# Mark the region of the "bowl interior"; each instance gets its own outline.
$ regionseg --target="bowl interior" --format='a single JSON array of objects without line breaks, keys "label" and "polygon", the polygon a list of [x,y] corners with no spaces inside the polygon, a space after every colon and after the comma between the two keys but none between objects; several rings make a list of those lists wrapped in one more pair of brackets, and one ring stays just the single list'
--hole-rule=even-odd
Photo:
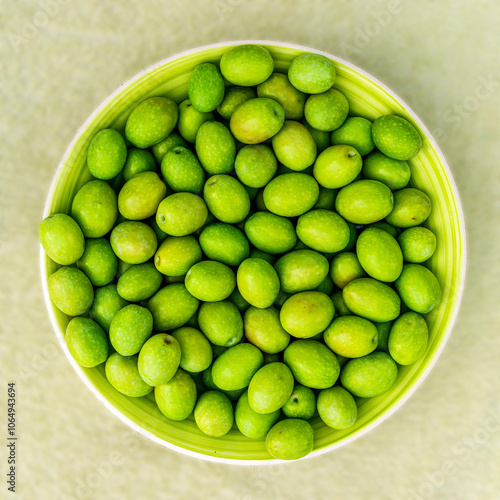
[{"label": "bowl interior", "polygon": [[[425,191],[433,202],[433,211],[426,225],[436,233],[438,240],[437,250],[428,265],[437,276],[443,288],[442,305],[427,316],[430,338],[426,353],[420,360],[412,365],[400,368],[397,381],[390,391],[378,397],[359,401],[359,418],[354,426],[344,431],[336,431],[327,427],[316,417],[312,422],[315,432],[315,447],[312,456],[346,443],[371,429],[394,411],[409,397],[425,376],[441,352],[457,312],[462,290],[465,267],[465,239],[463,219],[457,191],[443,157],[429,133],[411,110],[388,89],[363,71],[333,56],[323,53],[335,62],[337,70],[335,87],[344,93],[349,101],[351,113],[371,119],[390,113],[403,116],[414,124],[424,139],[423,148],[410,162],[412,173],[411,185]],[[179,103],[187,97],[187,84],[191,71],[202,62],[218,62],[225,51],[237,43],[227,42],[179,54],[150,68],[119,88],[85,123],[68,149],[55,178],[46,205],[45,216],[59,212],[69,213],[72,200],[79,188],[92,178],[86,166],[86,153],[90,141],[98,130],[110,127],[122,130],[130,111],[145,98],[153,96],[167,96]],[[156,407],[153,395],[137,399],[126,397],[115,390],[106,380],[103,366],[92,369],[85,369],[76,364],[67,350],[64,340],[64,332],[69,319],[48,299],[47,278],[59,267],[41,251],[42,279],[49,312],[58,337],[71,363],[89,387],[106,406],[129,425],[159,443],[182,452],[218,461],[241,461],[261,463],[271,460],[264,446],[264,440],[251,440],[244,437],[235,428],[222,438],[210,438],[198,430],[192,417],[182,422],[173,422],[164,417]],[[293,58],[304,52],[319,52],[309,48],[273,42],[256,42],[266,47],[275,59],[277,72],[285,72]]]}]

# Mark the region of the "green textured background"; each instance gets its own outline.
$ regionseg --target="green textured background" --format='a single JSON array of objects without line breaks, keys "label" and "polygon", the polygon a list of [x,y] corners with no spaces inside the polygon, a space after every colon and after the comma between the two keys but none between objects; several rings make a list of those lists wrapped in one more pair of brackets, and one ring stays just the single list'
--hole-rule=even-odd
[{"label": "green textured background", "polygon": [[[43,2],[3,1],[0,12],[0,239],[1,383],[12,380],[18,383],[19,453],[18,499],[100,498],[215,498],[219,499],[302,498],[402,499],[407,498],[496,499],[500,485],[497,469],[500,458],[500,375],[497,358],[500,349],[498,299],[500,239],[496,219],[499,206],[498,129],[500,72],[498,62],[500,8],[493,2],[440,2],[282,1],[276,2],[229,0],[198,2],[179,1],[159,2],[77,1]],[[305,44],[339,55],[368,70],[404,98],[440,141],[460,189],[468,223],[469,267],[466,291],[459,319],[444,354],[424,384],[404,407],[376,430],[356,442],[330,454],[300,463],[253,468],[212,464],[194,460],[162,448],[133,433],[106,410],[80,382],[56,342],[41,295],[36,231],[49,185],[57,165],[74,134],[95,107],[121,83],[149,65],[176,52],[215,41],[247,38],[275,39]],[[5,447],[0,453],[0,472],[6,471]],[[5,389],[0,395],[1,415],[5,418]],[[0,486],[0,498],[7,494],[5,483]],[[41,5],[53,5],[45,17]]]}]

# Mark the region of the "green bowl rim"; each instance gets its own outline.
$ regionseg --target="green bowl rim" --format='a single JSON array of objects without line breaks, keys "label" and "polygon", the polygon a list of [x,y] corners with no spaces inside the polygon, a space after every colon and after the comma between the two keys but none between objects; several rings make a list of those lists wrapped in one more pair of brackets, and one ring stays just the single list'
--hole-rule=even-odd
[{"label": "green bowl rim", "polygon": [[[177,53],[150,66],[132,77],[122,84],[100,104],[77,131],[74,138],[65,152],[54,175],[44,208],[43,219],[49,215],[49,202],[52,198],[58,178],[68,156],[81,135],[87,128],[97,114],[101,112],[115,96],[125,91],[133,82],[167,63],[177,60],[194,53],[214,48],[247,44],[267,45],[294,49],[320,54],[349,67],[369,79],[402,105],[420,127],[439,158],[453,189],[459,216],[459,225],[462,229],[461,247],[462,257],[461,265],[462,275],[457,303],[447,330],[443,333],[441,343],[433,353],[430,361],[417,379],[391,407],[376,417],[362,429],[341,441],[312,452],[301,460],[315,457],[341,447],[361,437],[379,425],[397,411],[414,393],[426,378],[441,354],[448,340],[458,315],[465,285],[467,262],[466,229],[464,213],[457,186],[444,155],[428,129],[421,120],[402,98],[372,75],[352,63],[332,54],[306,46],[280,41],[258,40],[239,40],[221,42],[201,46]],[[64,352],[73,367],[90,391],[116,416],[131,428],[158,444],[188,456],[213,462],[248,466],[261,465],[269,465],[277,462],[281,463],[285,461],[275,459],[259,460],[231,459],[211,456],[189,450],[162,440],[122,414],[92,385],[82,369],[70,354],[64,339],[64,334],[59,327],[53,311],[51,300],[48,291],[48,277],[45,265],[46,254],[40,244],[40,261],[42,285],[46,305],[53,328]]]}]

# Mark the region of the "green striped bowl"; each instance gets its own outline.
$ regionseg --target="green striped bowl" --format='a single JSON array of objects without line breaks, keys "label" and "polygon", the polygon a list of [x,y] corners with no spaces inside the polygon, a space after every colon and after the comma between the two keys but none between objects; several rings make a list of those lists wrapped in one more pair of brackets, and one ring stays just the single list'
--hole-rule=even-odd
[{"label": "green striped bowl", "polygon": [[[400,368],[398,379],[390,391],[378,397],[359,401],[359,418],[355,425],[347,430],[336,431],[325,426],[317,416],[312,422],[315,432],[315,447],[309,457],[318,455],[339,447],[368,432],[389,416],[408,399],[427,375],[439,356],[450,333],[458,311],[463,289],[466,261],[465,230],[462,210],[454,181],[442,153],[424,125],[402,100],[386,87],[364,71],[337,57],[305,47],[291,44],[265,41],[245,41],[220,43],[184,52],[169,58],[151,67],[120,87],[94,112],[78,132],[60,164],[48,196],[44,216],[59,212],[69,213],[72,200],[79,188],[92,178],[86,165],[86,153],[90,141],[97,131],[110,127],[122,130],[130,111],[146,97],[165,95],[179,102],[187,97],[187,85],[190,74],[194,67],[203,62],[217,63],[228,48],[241,43],[256,43],[265,46],[275,59],[277,72],[286,71],[293,58],[304,52],[320,52],[334,61],[337,69],[335,87],[344,93],[349,100],[351,112],[372,120],[383,114],[397,114],[411,121],[424,139],[422,151],[410,161],[412,171],[412,185],[423,190],[430,196],[434,208],[426,224],[438,235],[438,247],[428,266],[437,276],[443,288],[443,304],[427,316],[430,330],[430,341],[425,355],[415,364]],[[66,348],[64,332],[69,319],[55,307],[48,296],[47,279],[58,267],[41,251],[42,279],[47,306],[57,336],[71,364],[92,392],[117,416],[132,428],[159,444],[186,454],[218,462],[253,464],[271,463],[272,459],[265,449],[264,440],[252,440],[244,437],[235,428],[222,438],[211,438],[198,430],[192,418],[182,422],[171,422],[158,411],[153,396],[136,399],[127,397],[117,392],[106,380],[103,366],[91,369],[85,369],[76,364]]]}]

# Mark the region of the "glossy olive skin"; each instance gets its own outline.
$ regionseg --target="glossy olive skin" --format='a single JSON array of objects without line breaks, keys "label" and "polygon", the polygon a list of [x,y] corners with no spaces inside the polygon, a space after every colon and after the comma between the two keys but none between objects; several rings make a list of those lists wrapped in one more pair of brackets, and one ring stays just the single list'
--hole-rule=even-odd
[{"label": "glossy olive skin", "polygon": [[105,180],[111,179],[120,173],[123,168],[126,161],[127,151],[124,139],[119,132],[113,129],[105,129],[100,131],[93,137],[88,149],[87,158],[87,165],[90,171],[95,178]]},{"label": "glossy olive skin", "polygon": [[87,312],[92,305],[94,294],[92,284],[83,272],[73,267],[62,267],[50,276],[48,282],[48,290],[51,299],[54,303],[61,311],[69,316],[78,316]]},{"label": "glossy olive skin", "polygon": [[329,268],[329,264],[326,258],[321,254],[312,250],[295,250],[281,257],[274,265],[279,277],[282,291],[289,293],[295,293],[308,290],[314,290],[324,281],[328,274]]},{"label": "glossy olive skin", "polygon": [[185,420],[193,411],[196,403],[197,395],[197,389],[193,378],[183,370],[179,368],[174,376],[166,383],[155,387],[155,400],[161,412],[170,420],[179,421]]},{"label": "glossy olive skin", "polygon": [[298,418],[308,420],[313,416],[316,410],[316,397],[314,392],[311,388],[295,383],[293,391],[287,403],[282,407],[282,411],[285,416],[291,418]]},{"label": "glossy olive skin", "polygon": [[279,409],[274,412],[266,414],[261,414],[254,411],[250,406],[248,402],[248,393],[246,390],[238,400],[235,410],[235,421],[238,428],[243,435],[253,439],[257,439],[265,437],[271,428],[279,418],[281,413]]},{"label": "glossy olive skin", "polygon": [[199,301],[190,294],[183,283],[172,283],[162,288],[148,301],[147,306],[153,317],[153,322],[155,331],[168,331],[179,327],[183,325],[191,318],[198,308]]},{"label": "glossy olive skin", "polygon": [[231,402],[227,396],[221,392],[213,390],[203,393],[199,398],[195,406],[194,415],[195,421],[200,430],[206,434],[213,437],[220,437],[226,434],[232,428],[234,421],[234,414]]},{"label": "glossy olive skin", "polygon": [[129,264],[140,264],[149,260],[154,254],[157,248],[157,240],[156,235],[151,227],[143,222],[135,221],[127,221],[121,223],[113,229],[110,238],[110,242],[114,252],[119,259]]},{"label": "glossy olive skin", "polygon": [[248,343],[241,343],[228,349],[215,360],[212,367],[212,379],[216,386],[223,390],[232,391],[242,389],[247,387],[254,374],[260,369],[264,361],[261,351],[253,345]]},{"label": "glossy olive skin", "polygon": [[82,256],[76,263],[78,268],[84,272],[94,286],[104,286],[110,283],[115,276],[118,268],[118,260],[112,249],[108,240],[104,238],[87,239],[85,246],[85,250]]},{"label": "glossy olive skin", "polygon": [[[269,212],[259,211],[254,214],[247,219],[244,226],[245,233],[248,239],[255,247],[263,252],[274,254],[281,254],[289,251],[297,244],[297,238],[294,226],[288,219]],[[273,238],[268,237],[272,232]]]},{"label": "glossy olive skin", "polygon": [[233,303],[226,300],[212,302],[206,302],[201,305],[198,316],[199,327],[204,334],[214,346],[229,347],[236,344],[242,339],[243,333],[243,323],[241,315],[237,308]]},{"label": "glossy olive skin", "polygon": [[397,293],[391,288],[383,283],[371,278],[359,278],[352,281],[345,286],[342,293],[343,298],[347,308],[355,314],[372,321],[383,322],[390,321],[398,317],[400,312],[401,300]]},{"label": "glossy olive skin", "polygon": [[365,272],[371,277],[384,282],[394,282],[400,275],[403,268],[403,255],[400,247],[397,241],[384,230],[372,227],[365,230],[359,235],[356,244],[357,255],[360,263]]},{"label": "glossy olive skin", "polygon": [[236,179],[227,175],[214,175],[206,181],[203,192],[208,208],[213,215],[222,222],[233,224],[243,221],[247,216],[250,210],[250,201],[249,196],[243,185]]},{"label": "glossy olive skin", "polygon": [[270,430],[266,438],[266,448],[272,456],[281,460],[295,460],[303,457],[312,451],[314,444],[314,431],[310,424],[305,420],[292,418],[294,419],[286,419],[279,422]]},{"label": "glossy olive skin", "polygon": [[405,261],[412,263],[422,263],[429,259],[435,252],[437,244],[437,239],[433,232],[426,228],[418,226],[407,229],[400,234],[398,238],[398,242],[401,248]]},{"label": "glossy olive skin", "polygon": [[193,106],[200,112],[209,112],[215,110],[222,102],[225,90],[224,81],[218,68],[214,64],[208,63],[202,63],[197,66],[191,74],[188,86],[188,96]]},{"label": "glossy olive skin", "polygon": [[368,224],[376,222],[385,218],[392,212],[394,205],[394,198],[392,192],[386,185],[374,180],[360,180],[351,183],[340,190],[337,196],[335,204],[337,212],[345,219],[350,222],[357,224]]},{"label": "glossy olive skin", "polygon": [[340,127],[348,116],[349,108],[349,104],[345,96],[338,90],[332,88],[322,93],[309,96],[306,102],[304,112],[305,117],[312,127],[318,130],[330,132]]},{"label": "glossy olive skin", "polygon": [[214,121],[207,121],[200,126],[196,135],[196,153],[201,164],[206,172],[213,175],[218,174],[227,174],[232,170],[236,153],[236,146],[235,141],[228,128],[221,123]]},{"label": "glossy olive skin", "polygon": [[109,332],[110,325],[113,318],[117,312],[129,303],[119,295],[117,291],[117,285],[113,284],[109,284],[109,285],[95,289],[93,304],[89,312],[89,316],[97,322],[102,327],[105,332]]},{"label": "glossy olive skin", "polygon": [[240,105],[233,113],[230,120],[230,129],[235,138],[241,142],[247,144],[256,144],[261,143],[271,138],[279,132],[283,125],[285,120],[285,112],[282,106],[277,102],[272,99],[266,98],[256,98],[247,101]]},{"label": "glossy olive skin", "polygon": [[311,166],[315,162],[317,151],[317,147],[313,137],[307,128],[299,122],[291,120],[287,120],[281,129],[272,139],[273,149],[279,162],[294,171],[302,171]]},{"label": "glossy olive skin", "polygon": [[199,242],[191,234],[186,236],[177,237],[171,236],[166,238],[161,244],[157,250],[154,257],[154,264],[157,270],[164,275],[172,277],[176,277],[185,276],[191,267],[202,259],[202,253]]},{"label": "glossy olive skin", "polygon": [[119,392],[129,397],[142,397],[152,392],[153,388],[145,382],[140,375],[138,369],[138,355],[122,357],[118,352],[113,352],[106,361],[105,369],[106,377],[109,383]]},{"label": "glossy olive skin", "polygon": [[175,192],[185,192],[200,193],[203,188],[205,180],[205,173],[197,157],[188,149],[184,147],[172,147],[165,155],[161,164],[161,172],[169,187]]},{"label": "glossy olive skin", "polygon": [[315,389],[323,389],[333,386],[339,376],[340,370],[338,361],[334,353],[327,347],[323,344],[317,341],[309,339],[305,340],[300,339],[290,344],[285,351],[284,356],[284,361],[291,370],[294,376],[296,381],[305,386]]},{"label": "glossy olive skin", "polygon": [[301,54],[293,60],[288,71],[288,76],[293,86],[304,93],[311,94],[316,94],[324,92],[332,86],[335,80],[336,74],[336,70],[332,61],[324,56],[319,54]]},{"label": "glossy olive skin", "polygon": [[342,370],[340,379],[343,387],[355,396],[363,398],[375,397],[389,390],[395,382],[397,377],[398,371],[397,366],[393,359],[386,352],[374,352],[366,356],[348,361]]},{"label": "glossy olive skin", "polygon": [[256,91],[252,88],[237,86],[233,87],[226,88],[224,99],[217,109],[218,113],[226,120],[230,120],[231,117],[237,107],[241,104],[246,101],[257,97]]},{"label": "glossy olive skin", "polygon": [[285,301],[280,311],[280,320],[285,330],[293,336],[299,338],[309,338],[324,331],[334,317],[335,309],[332,301],[327,295],[316,291],[304,291],[293,295]]},{"label": "glossy olive skin", "polygon": [[408,365],[414,363],[422,356],[426,349],[428,341],[428,328],[425,319],[419,314],[412,312],[407,312],[399,317],[393,324],[389,334],[388,345],[389,353],[396,362],[402,365]]},{"label": "glossy olive skin", "polygon": [[249,243],[243,232],[231,225],[222,223],[214,223],[204,228],[199,237],[199,242],[204,254],[210,259],[218,261],[230,266],[237,266],[244,260],[249,257],[250,249]]},{"label": "glossy olive skin", "polygon": [[361,171],[362,167],[362,159],[360,153],[353,147],[342,144],[329,147],[319,154],[314,164],[313,175],[322,187],[330,189],[335,189],[343,187],[354,181]]},{"label": "glossy olive skin", "polygon": [[236,157],[234,167],[236,174],[241,182],[245,185],[252,188],[260,188],[266,185],[274,176],[277,170],[277,160],[273,151],[268,145],[262,144],[256,144],[254,145],[247,145],[240,149]]},{"label": "glossy olive skin", "polygon": [[407,307],[416,312],[421,314],[425,314],[431,311],[441,303],[442,293],[439,282],[434,274],[427,268],[418,264],[405,264],[402,272],[395,284],[397,290],[403,302]]},{"label": "glossy olive skin", "polygon": [[106,361],[109,352],[108,339],[102,328],[94,321],[90,318],[76,317],[69,322],[66,331],[66,341],[69,351],[77,362],[84,367],[91,368],[96,366]]},{"label": "glossy olive skin", "polygon": [[162,200],[158,207],[156,215],[156,221],[160,229],[166,233],[173,236],[186,236],[194,232],[202,226],[207,219],[208,211],[206,204],[200,197],[193,193],[187,192],[180,192],[171,195]]},{"label": "glossy olive skin", "polygon": [[320,209],[316,209],[300,216],[296,228],[297,235],[301,241],[309,247],[320,252],[327,253],[333,253],[341,251],[347,247],[350,237],[350,230],[346,221],[338,214],[330,210]]},{"label": "glossy olive skin", "polygon": [[351,427],[356,421],[358,412],[356,402],[350,393],[342,387],[338,386],[323,390],[319,393],[317,405],[319,414],[324,423],[330,427],[337,430],[342,430]]},{"label": "glossy olive skin", "polygon": [[250,382],[248,390],[248,400],[251,408],[258,413],[265,414],[273,413],[280,409],[288,400],[293,390],[294,380],[291,370],[284,364],[279,362],[274,362],[265,365],[257,371]]},{"label": "glossy olive skin", "polygon": [[376,119],[372,126],[372,135],[374,143],[380,151],[389,157],[399,160],[405,161],[410,159],[418,153],[422,146],[422,139],[414,126],[409,122],[401,117],[393,115],[385,115]]},{"label": "glossy olive skin", "polygon": [[211,365],[213,358],[213,353],[211,345],[207,338],[196,328],[185,326],[171,332],[171,334],[179,343],[181,351],[180,367],[188,372],[195,373],[199,373],[206,369]]},{"label": "glossy olive skin", "polygon": [[306,95],[291,84],[287,75],[279,73],[273,73],[268,79],[257,87],[257,93],[258,97],[267,97],[275,100],[283,106],[286,120],[300,120],[303,116]]},{"label": "glossy olive skin", "polygon": [[249,258],[242,262],[239,267],[237,273],[237,285],[240,292],[245,300],[252,305],[259,308],[266,308],[271,306],[278,295],[280,288],[280,284],[278,276],[275,270],[267,261],[257,258]]},{"label": "glossy olive skin", "polygon": [[319,188],[317,182],[309,175],[302,173],[291,173],[281,175],[275,178],[265,187],[263,196],[265,205],[269,211],[278,215],[286,217],[291,217],[300,216],[312,208],[317,201],[319,196]]},{"label": "glossy olive skin", "polygon": [[342,294],[342,290],[338,290],[331,295],[331,299],[334,305],[335,309],[335,318],[352,314],[352,311],[349,310],[344,301]]},{"label": "glossy olive skin", "polygon": [[79,226],[72,218],[65,214],[55,214],[44,219],[41,223],[39,229],[39,236],[43,247],[45,251],[53,261],[61,265],[69,265],[73,264],[80,259],[84,252],[85,242],[83,234]]},{"label": "glossy olive skin", "polygon": [[220,63],[221,73],[227,80],[235,85],[244,86],[255,86],[267,80],[274,70],[274,61],[268,50],[261,46],[260,45],[238,45],[228,50],[222,57]]},{"label": "glossy olive skin", "polygon": [[130,148],[127,153],[127,159],[122,171],[123,181],[126,182],[136,175],[140,173],[148,171],[155,172],[157,167],[155,159],[153,155],[150,151],[136,148]]},{"label": "glossy olive skin", "polygon": [[279,311],[273,307],[263,309],[251,306],[245,311],[244,318],[244,330],[245,336],[248,341],[256,346],[264,353],[273,354],[281,352],[286,348],[290,341],[290,336],[282,326],[279,319]]},{"label": "glossy olive skin", "polygon": [[348,358],[356,358],[367,355],[376,349],[378,344],[378,331],[375,325],[367,319],[356,316],[347,315],[335,319],[324,332],[324,340],[327,346],[335,353]]},{"label": "glossy olive skin", "polygon": [[343,252],[336,255],[333,259],[330,266],[330,275],[334,283],[338,288],[343,289],[347,284],[355,279],[366,276],[366,274],[360,263],[356,254],[351,252]]},{"label": "glossy olive skin", "polygon": [[178,108],[173,100],[163,97],[152,97],[145,100],[133,109],[128,118],[125,127],[125,136],[133,145],[139,148],[144,149],[152,146],[166,138],[174,128],[178,119]]},{"label": "glossy olive skin", "polygon": [[179,343],[175,337],[165,333],[161,333],[152,336],[146,341],[139,352],[138,365],[139,372],[144,381],[151,386],[159,386],[165,384],[170,381],[175,374],[179,366],[181,357],[181,349]]},{"label": "glossy olive skin", "polygon": [[357,150],[361,156],[367,155],[374,149],[375,145],[372,138],[372,123],[364,117],[351,117],[346,119],[344,123],[337,129],[331,133],[331,141],[332,145],[346,145],[351,146]]},{"label": "glossy olive skin", "polygon": [[127,181],[120,191],[118,198],[118,207],[121,214],[129,220],[142,220],[152,216],[156,213],[159,204],[166,196],[167,189],[164,183],[156,173],[147,171],[137,174]]},{"label": "glossy olive skin", "polygon": [[407,228],[417,226],[423,223],[430,215],[432,208],[432,204],[430,198],[423,192],[414,188],[404,188],[394,193],[394,208],[386,218],[386,221],[394,226],[402,228]]},{"label": "glossy olive skin", "polygon": [[109,335],[111,343],[116,351],[123,356],[131,356],[138,353],[153,331],[153,318],[149,310],[136,304],[131,304],[126,306],[116,313],[111,323]]},{"label": "glossy olive skin", "polygon": [[212,302],[225,300],[234,290],[236,283],[236,279],[233,271],[226,265],[216,261],[201,261],[191,267],[186,275],[185,282],[186,287],[190,294],[198,299],[205,302]]},{"label": "glossy olive skin", "polygon": [[[186,142],[180,134],[176,132],[171,132],[166,138],[152,146],[151,150],[155,158],[158,165],[161,165],[163,159],[167,152],[171,149],[178,146],[182,147],[186,147]],[[179,115],[179,121],[178,125],[180,131],[181,124]],[[179,113],[181,113],[181,109],[182,103],[179,107]]]},{"label": "glossy olive skin", "polygon": [[71,215],[80,226],[85,237],[90,238],[97,238],[105,236],[113,227],[117,219],[118,215],[117,195],[107,182],[100,180],[94,180],[85,184],[77,193],[72,201]]},{"label": "glossy olive skin", "polygon": [[362,173],[365,179],[377,180],[387,185],[392,190],[398,190],[406,187],[411,177],[411,171],[409,165],[404,161],[390,158],[379,151],[375,151],[364,159]]}]

